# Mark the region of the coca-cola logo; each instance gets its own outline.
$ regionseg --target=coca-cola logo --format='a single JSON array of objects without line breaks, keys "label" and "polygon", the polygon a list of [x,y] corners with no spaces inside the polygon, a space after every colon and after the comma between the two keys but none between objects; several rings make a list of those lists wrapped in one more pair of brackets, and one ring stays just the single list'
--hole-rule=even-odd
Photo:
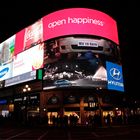
[{"label": "coca-cola logo", "polygon": [[42,32],[41,27],[37,27],[39,28],[32,29],[34,30],[30,29],[26,31],[25,42],[29,41],[27,40],[36,39],[40,39],[41,37]]}]

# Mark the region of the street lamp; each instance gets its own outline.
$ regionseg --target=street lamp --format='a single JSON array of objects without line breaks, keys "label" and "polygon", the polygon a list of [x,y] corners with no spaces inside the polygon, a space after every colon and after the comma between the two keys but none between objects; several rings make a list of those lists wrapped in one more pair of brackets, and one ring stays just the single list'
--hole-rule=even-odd
[{"label": "street lamp", "polygon": [[[26,124],[28,120],[28,110],[29,98],[28,94],[24,97],[25,101],[25,121],[24,119],[25,123]],[[26,85],[25,85],[23,89],[22,88],[23,93],[31,91],[31,86],[30,88],[28,84]]]},{"label": "street lamp", "polygon": [[25,85],[24,89],[23,87],[23,92],[27,92],[31,91],[31,87],[30,89],[29,85]]}]

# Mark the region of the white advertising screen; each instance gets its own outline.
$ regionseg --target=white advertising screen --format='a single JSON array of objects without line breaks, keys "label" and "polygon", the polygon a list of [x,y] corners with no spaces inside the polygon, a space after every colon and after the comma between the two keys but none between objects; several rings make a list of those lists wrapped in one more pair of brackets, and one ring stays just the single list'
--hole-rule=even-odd
[{"label": "white advertising screen", "polygon": [[26,73],[27,72],[29,72],[43,67],[43,57],[44,55],[43,44],[39,44],[35,46],[21,53],[20,53],[14,57],[13,66],[13,76],[15,76]]}]

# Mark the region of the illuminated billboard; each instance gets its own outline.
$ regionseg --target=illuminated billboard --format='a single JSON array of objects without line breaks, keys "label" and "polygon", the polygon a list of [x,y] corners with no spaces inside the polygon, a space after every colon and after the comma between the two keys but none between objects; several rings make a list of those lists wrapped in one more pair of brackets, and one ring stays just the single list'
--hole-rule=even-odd
[{"label": "illuminated billboard", "polygon": [[57,11],[43,17],[43,31],[44,41],[50,39],[57,37],[68,35],[92,35],[97,36],[111,40],[117,44],[119,44],[118,37],[118,35],[116,21],[108,15],[100,11],[86,8],[68,8],[70,9],[65,9]]},{"label": "illuminated billboard", "polygon": [[0,81],[10,78],[13,76],[13,62],[10,63],[3,66],[0,66]]},{"label": "illuminated billboard", "polygon": [[15,41],[15,35],[14,35],[8,39],[0,44],[0,66],[5,65],[11,62],[14,55]]},{"label": "illuminated billboard", "polygon": [[116,21],[108,15],[100,11],[92,9],[86,8],[68,8],[51,13],[43,17],[33,24],[20,31],[16,33],[15,44],[15,55],[31,47],[36,45],[41,42],[58,37],[69,35],[92,35],[108,39],[112,41],[117,44],[119,44],[118,37],[118,33],[117,28]]},{"label": "illuminated billboard", "polygon": [[15,76],[26,73],[26,72],[30,72],[31,71],[36,70],[43,67],[44,48],[44,44],[42,43],[43,44],[39,44],[25,51],[20,53],[14,57],[13,62],[13,76]]},{"label": "illuminated billboard", "polygon": [[13,36],[0,44],[0,81],[6,80],[7,87],[8,86],[15,83],[15,77],[20,79],[20,75],[42,68],[44,69],[43,78],[43,89],[58,88],[73,87],[100,88],[124,91],[123,83],[123,79],[117,81],[111,74],[119,72],[122,74],[121,65],[120,67],[121,62],[120,55],[117,25],[115,20],[107,14],[97,10],[86,8],[68,8],[51,13],[43,17],[33,24],[29,26],[17,33]]},{"label": "illuminated billboard", "polygon": [[115,88],[109,84],[110,81],[108,64],[109,62],[119,67],[119,64],[121,64],[119,44],[117,26],[116,21],[108,15],[100,11],[95,10],[86,8],[68,8],[70,9],[65,9],[57,11],[43,17],[43,40],[45,41],[44,64],[43,89],[62,88],[78,88],[76,87],[85,88],[91,88],[110,89],[123,91],[123,89]]},{"label": "illuminated billboard", "polygon": [[13,61],[14,54],[15,42],[15,35],[13,35],[13,36],[6,40],[0,44],[0,81],[7,79],[11,77],[12,77]]},{"label": "illuminated billboard", "polygon": [[120,91],[124,91],[123,77],[122,66],[117,64],[115,64],[111,62],[106,62],[107,73],[108,85],[108,89],[119,90]]},{"label": "illuminated billboard", "polygon": [[108,40],[101,38],[97,38],[89,36],[64,36],[66,37],[62,37],[53,39],[46,41],[46,48],[45,57],[44,64],[45,62],[44,71],[44,75],[43,79],[44,79],[43,83],[44,89],[56,88],[75,87],[86,87],[93,88],[91,87],[100,88],[107,88],[108,81],[107,76],[106,61],[114,61],[117,63],[121,62],[120,61],[118,54],[119,56],[119,50],[118,46],[114,43]]},{"label": "illuminated billboard", "polygon": [[30,26],[25,29],[24,42],[24,46],[23,50],[25,50],[31,47],[31,46],[35,46],[37,44],[41,43],[43,40],[43,28],[42,19],[39,20],[32,25]]},{"label": "illuminated billboard", "polygon": [[36,70],[29,72],[13,77],[6,80],[5,81],[5,87],[11,86],[14,85],[25,82],[33,80],[37,79],[36,78]]},{"label": "illuminated billboard", "polygon": [[[43,68],[44,54],[44,44],[42,43],[40,44],[39,44],[29,49],[14,56],[13,53],[10,55],[12,56],[7,58],[9,59],[5,59],[3,60],[8,60],[3,63],[1,63],[0,68],[0,81],[6,80],[16,76],[21,75],[28,72],[42,68]],[[12,48],[12,51],[13,51],[13,44],[12,47],[8,47],[11,48]]]},{"label": "illuminated billboard", "polygon": [[42,19],[39,20],[33,24],[22,30],[16,34],[16,41],[15,54],[17,54],[25,50],[29,49],[29,48],[38,44],[42,42],[43,42],[43,26]]}]

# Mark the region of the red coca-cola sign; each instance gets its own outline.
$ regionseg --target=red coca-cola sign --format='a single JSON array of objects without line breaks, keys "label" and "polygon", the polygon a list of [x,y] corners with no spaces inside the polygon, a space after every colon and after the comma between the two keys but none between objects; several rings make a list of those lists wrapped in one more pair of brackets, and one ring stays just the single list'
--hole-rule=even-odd
[{"label": "red coca-cola sign", "polygon": [[34,24],[30,26],[25,29],[24,42],[24,48],[23,49],[25,50],[31,47],[31,44],[33,46],[38,44],[43,41],[43,29],[42,20],[41,19],[35,23]]}]

